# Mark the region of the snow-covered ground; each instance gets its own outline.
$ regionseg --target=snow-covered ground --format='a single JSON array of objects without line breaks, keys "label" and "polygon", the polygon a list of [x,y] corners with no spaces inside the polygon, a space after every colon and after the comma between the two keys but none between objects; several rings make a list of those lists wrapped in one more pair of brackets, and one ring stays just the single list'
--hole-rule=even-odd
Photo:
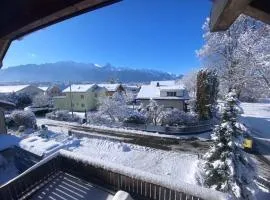
[{"label": "snow-covered ground", "polygon": [[[105,126],[90,125],[86,124],[87,125],[82,125],[84,127],[88,127],[94,129],[106,131],[111,132],[116,132],[137,134],[142,135],[155,136],[165,138],[171,138],[180,139],[184,138],[193,137],[203,140],[207,140],[210,139],[210,132],[206,132],[201,134],[197,134],[181,135],[182,136],[174,135],[170,135],[155,133],[137,130],[125,128],[117,128]],[[37,118],[37,125],[40,126],[43,124],[47,126],[48,126],[51,131],[60,132],[67,132],[69,128],[70,124],[72,126],[76,126],[81,125],[77,123],[78,122],[72,122],[58,121],[45,118]]]},{"label": "snow-covered ground", "polygon": [[259,137],[266,140],[269,139],[270,142],[270,103],[242,103],[241,105],[244,111],[244,114],[242,114],[242,119],[245,124],[253,129],[255,131],[252,133],[255,137]]},{"label": "snow-covered ground", "polygon": [[186,182],[192,184],[196,184],[195,176],[196,168],[198,160],[197,155],[193,154],[159,150],[155,149],[132,144],[125,143],[114,139],[105,138],[82,138],[79,140],[66,134],[68,133],[64,131],[60,134],[57,133],[53,134],[50,133],[47,137],[42,137],[34,134],[18,142],[20,147],[33,153],[40,156],[47,156],[60,149],[66,149],[75,153],[86,156],[90,158],[94,158],[102,160],[106,162],[114,163],[144,171],[157,175],[163,176],[173,180],[178,177],[180,182]]},{"label": "snow-covered ground", "polygon": [[192,154],[167,151],[159,150],[154,149],[126,143],[104,139],[95,139],[83,138],[79,147],[72,150],[74,152],[94,158],[98,158],[102,160],[107,162],[114,163],[148,172],[153,174],[162,176],[172,180],[176,179],[180,182],[186,182],[192,184],[196,184],[195,175],[196,170],[196,166],[198,161],[197,155],[192,155]]},{"label": "snow-covered ground", "polygon": [[79,139],[74,138],[74,137],[62,134],[60,134],[49,132],[51,134],[48,136],[43,137],[39,131],[38,134],[35,134],[28,137],[24,139],[19,142],[18,146],[26,150],[39,156],[46,156],[51,154],[59,150],[60,149],[66,149],[73,148],[77,147],[80,143]]},{"label": "snow-covered ground", "polygon": [[254,139],[254,145],[257,150],[266,158],[270,161],[270,103],[242,103],[241,105],[243,109],[244,113],[242,115],[241,119],[249,129]]}]

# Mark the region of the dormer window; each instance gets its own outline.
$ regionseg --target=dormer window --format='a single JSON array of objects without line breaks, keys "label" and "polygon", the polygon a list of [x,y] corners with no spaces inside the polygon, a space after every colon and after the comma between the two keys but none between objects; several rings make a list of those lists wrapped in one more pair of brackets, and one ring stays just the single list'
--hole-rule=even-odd
[{"label": "dormer window", "polygon": [[167,92],[167,96],[176,96],[176,92]]}]

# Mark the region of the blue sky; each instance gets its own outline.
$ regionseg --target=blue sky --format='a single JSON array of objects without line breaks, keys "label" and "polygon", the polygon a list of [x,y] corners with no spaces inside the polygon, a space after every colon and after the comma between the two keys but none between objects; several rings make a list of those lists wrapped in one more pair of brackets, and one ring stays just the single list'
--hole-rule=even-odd
[{"label": "blue sky", "polygon": [[203,43],[201,28],[205,18],[209,16],[211,5],[210,0],[125,0],[116,4],[67,20],[31,34],[18,41],[14,41],[8,51],[3,63],[5,67],[23,64],[53,62],[69,60],[80,62],[103,64],[110,63],[115,66],[124,67],[155,69],[175,73],[186,73],[192,68],[198,67],[200,63],[195,54],[195,50],[200,48]]}]

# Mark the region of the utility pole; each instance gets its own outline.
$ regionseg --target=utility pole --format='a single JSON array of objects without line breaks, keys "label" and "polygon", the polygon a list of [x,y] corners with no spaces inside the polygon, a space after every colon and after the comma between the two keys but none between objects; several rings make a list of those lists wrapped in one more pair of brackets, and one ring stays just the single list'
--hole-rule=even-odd
[{"label": "utility pole", "polygon": [[74,117],[73,110],[73,105],[72,96],[71,83],[69,84],[70,86],[70,100],[71,106],[72,118]]}]

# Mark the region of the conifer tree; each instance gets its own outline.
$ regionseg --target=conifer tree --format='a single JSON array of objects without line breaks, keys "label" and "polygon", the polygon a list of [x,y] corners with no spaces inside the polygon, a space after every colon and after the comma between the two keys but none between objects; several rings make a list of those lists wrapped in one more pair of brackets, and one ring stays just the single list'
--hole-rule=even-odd
[{"label": "conifer tree", "polygon": [[237,198],[242,199],[253,199],[254,189],[255,185],[253,181],[255,175],[253,166],[250,162],[250,160],[242,149],[243,135],[242,125],[238,122],[239,108],[237,102],[236,93],[234,90],[226,96],[226,101],[224,106],[222,120],[220,125],[216,126],[211,136],[214,142],[213,146],[209,150],[204,157],[203,168],[203,173],[204,185],[211,188],[224,192],[230,193]]}]

